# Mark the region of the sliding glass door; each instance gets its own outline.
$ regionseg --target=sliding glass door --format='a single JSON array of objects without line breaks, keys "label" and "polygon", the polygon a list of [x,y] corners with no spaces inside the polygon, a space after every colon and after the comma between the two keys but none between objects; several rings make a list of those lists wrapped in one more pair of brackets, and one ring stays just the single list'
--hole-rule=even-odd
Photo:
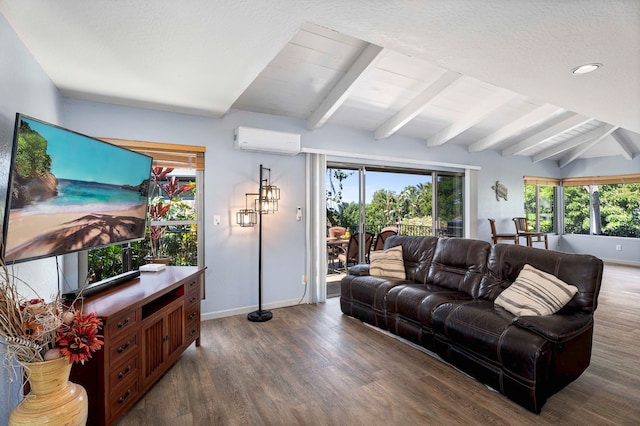
[{"label": "sliding glass door", "polygon": [[428,235],[450,237],[463,237],[464,185],[464,174],[368,166],[338,163],[328,163],[326,174],[327,204],[327,227],[344,227],[347,234],[359,232],[370,232],[376,235],[384,228],[395,227],[400,235]]}]

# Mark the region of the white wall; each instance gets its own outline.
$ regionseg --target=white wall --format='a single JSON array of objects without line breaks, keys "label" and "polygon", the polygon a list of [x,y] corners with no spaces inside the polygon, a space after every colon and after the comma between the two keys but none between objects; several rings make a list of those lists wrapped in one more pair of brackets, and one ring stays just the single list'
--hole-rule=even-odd
[{"label": "white wall", "polygon": [[[57,90],[5,20],[4,16],[0,14],[0,187],[0,223],[3,219],[4,213],[6,186],[8,181],[9,163],[9,154],[14,131],[15,115],[19,112],[41,118],[53,123],[59,123],[61,115],[61,98]],[[51,259],[24,263],[12,270],[14,274],[37,288],[39,292],[44,298],[57,289],[55,262]],[[8,368],[3,361],[0,367],[0,415],[0,424],[6,424],[9,413],[19,399],[21,388],[21,377],[16,377],[14,382],[10,384]]]}]

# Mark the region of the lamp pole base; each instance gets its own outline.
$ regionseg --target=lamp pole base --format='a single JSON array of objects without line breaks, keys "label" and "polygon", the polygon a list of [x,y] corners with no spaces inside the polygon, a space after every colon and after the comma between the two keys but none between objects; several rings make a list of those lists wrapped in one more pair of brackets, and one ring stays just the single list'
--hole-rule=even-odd
[{"label": "lamp pole base", "polygon": [[271,311],[265,310],[258,310],[248,314],[247,317],[248,320],[254,322],[264,322],[270,320],[273,316]]}]

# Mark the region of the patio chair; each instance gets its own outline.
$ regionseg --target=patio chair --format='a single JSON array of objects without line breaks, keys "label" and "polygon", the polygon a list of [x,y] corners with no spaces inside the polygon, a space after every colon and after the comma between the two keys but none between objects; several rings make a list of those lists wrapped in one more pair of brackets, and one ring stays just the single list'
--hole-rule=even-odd
[{"label": "patio chair", "polygon": [[[350,265],[359,263],[359,242],[360,240],[358,232],[351,235],[345,252],[338,254],[338,258],[344,267],[345,272]],[[364,249],[365,253],[365,262],[369,263],[369,256],[374,236],[374,234],[370,232],[366,232],[365,235]]]},{"label": "patio chair", "polygon": [[383,228],[380,233],[376,236],[375,243],[373,250],[382,250],[384,247],[384,243],[388,237],[393,235],[397,235],[397,228],[393,227],[394,228],[388,227],[387,228]]}]

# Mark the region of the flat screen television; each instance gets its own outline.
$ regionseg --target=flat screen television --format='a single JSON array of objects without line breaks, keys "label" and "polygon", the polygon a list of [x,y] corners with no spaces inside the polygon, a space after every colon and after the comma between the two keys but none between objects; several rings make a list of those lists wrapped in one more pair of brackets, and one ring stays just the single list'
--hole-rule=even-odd
[{"label": "flat screen television", "polygon": [[145,233],[149,182],[152,163],[151,157],[17,113],[13,141],[9,155],[11,160],[2,236],[4,261],[8,264],[144,239]]}]

